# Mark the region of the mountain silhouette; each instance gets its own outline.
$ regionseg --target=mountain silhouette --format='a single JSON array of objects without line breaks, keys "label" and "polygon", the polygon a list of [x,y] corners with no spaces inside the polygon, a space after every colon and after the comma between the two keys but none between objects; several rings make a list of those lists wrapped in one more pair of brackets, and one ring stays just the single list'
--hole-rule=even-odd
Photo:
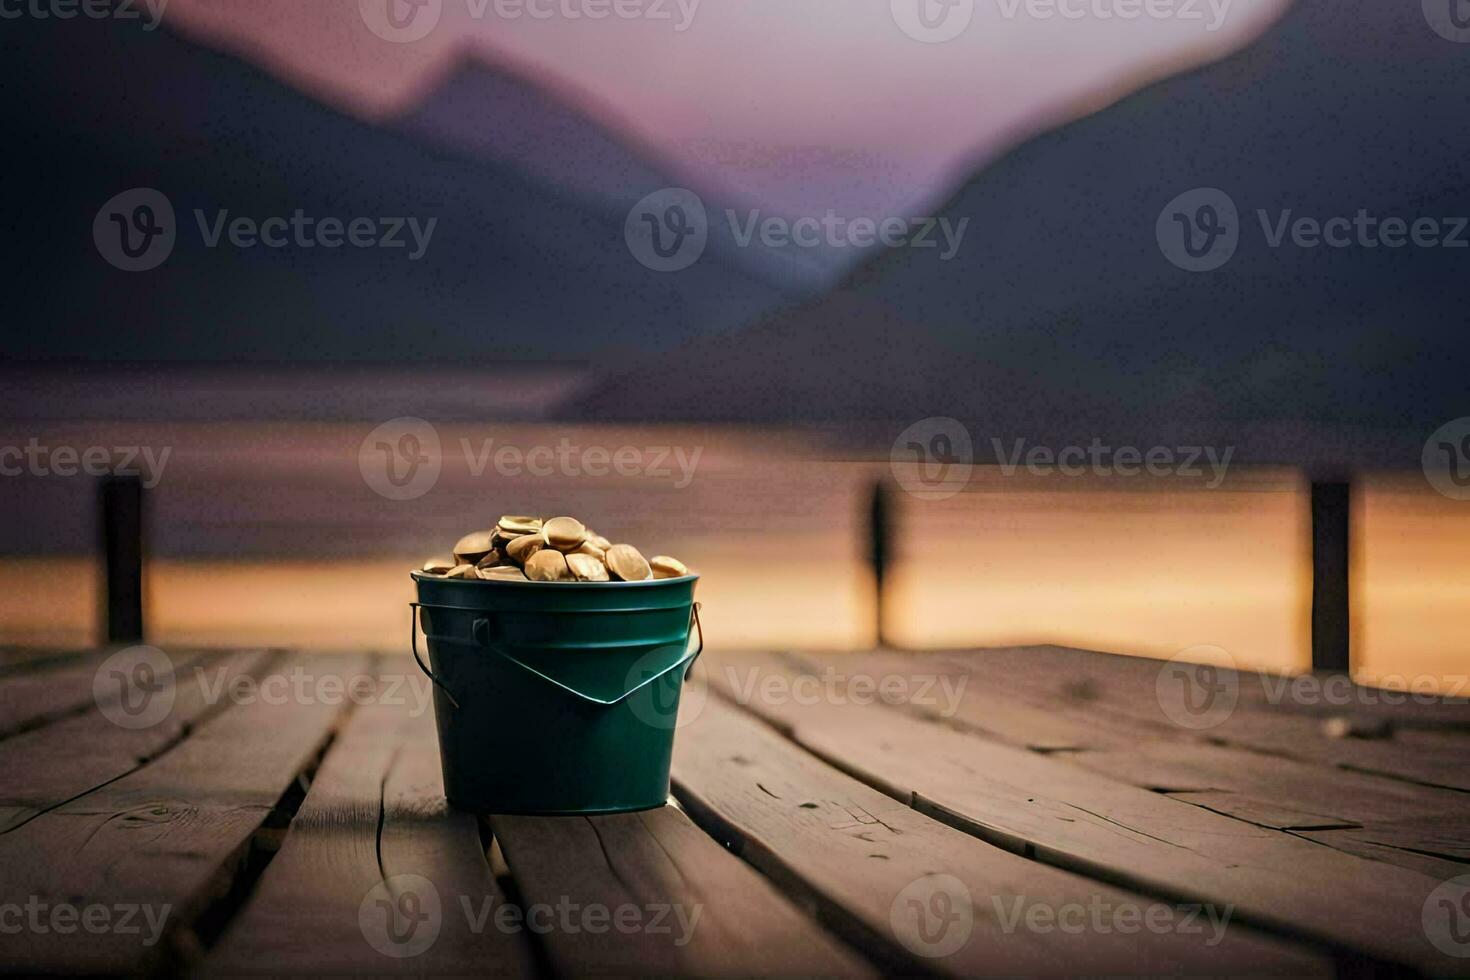
[{"label": "mountain silhouette", "polygon": [[772,212],[680,168],[632,135],[632,126],[581,92],[550,83],[543,77],[489,62],[478,52],[465,51],[420,100],[393,122],[399,129],[415,137],[491,163],[532,175],[599,210],[625,215],[645,196],[670,188],[688,188],[698,196],[705,211],[708,255],[799,296],[829,289],[852,263],[847,250],[825,247],[797,249],[767,245],[759,235],[740,241],[726,211],[734,211],[741,223],[758,210],[763,217]]},{"label": "mountain silhouette", "polygon": [[624,210],[655,189],[684,183],[656,153],[625,136],[627,126],[595,122],[578,104],[586,99],[581,93],[552,92],[546,83],[489,63],[477,53],[466,52],[456,59],[423,98],[393,121],[405,132],[474,157],[517,169],[610,211]]},{"label": "mountain silhouette", "polygon": [[[637,262],[624,241],[625,208],[603,207],[556,184],[560,175],[527,171],[513,153],[501,161],[455,152],[405,132],[360,122],[315,101],[237,59],[200,48],[164,30],[146,33],[122,22],[56,18],[15,22],[17,40],[0,64],[7,151],[0,159],[4,180],[8,357],[108,360],[419,360],[463,363],[486,359],[609,360],[676,345],[697,333],[736,325],[781,302],[782,290],[710,253],[677,275],[653,271]],[[155,188],[176,212],[177,242],[165,262],[150,272],[124,272],[105,261],[93,239],[93,222],[106,201],[131,188]],[[281,248],[231,246],[228,230],[237,219],[291,218],[298,209],[311,220],[369,218],[376,243],[404,217],[435,226],[420,259],[406,227],[397,233],[405,248],[289,243]],[[127,201],[114,220],[126,224],[139,212]]]},{"label": "mountain silhouette", "polygon": [[[1464,87],[1470,49],[1432,31],[1418,4],[1302,0],[1256,42],[1221,61],[1149,86],[1108,108],[1025,143],[976,175],[939,212],[953,222],[969,219],[963,247],[946,263],[931,249],[891,248],[853,273],[826,297],[763,315],[744,331],[694,341],[623,374],[609,372],[567,414],[624,419],[706,418],[733,421],[911,420],[935,413],[967,420],[984,431],[1080,440],[1096,433],[1276,426],[1278,431],[1374,429],[1424,433],[1464,412],[1470,357],[1470,247],[1299,246],[1288,229],[1303,218],[1438,219],[1438,235],[1470,243],[1456,216],[1470,215],[1470,95]],[[1222,190],[1238,212],[1236,252],[1214,271],[1185,271],[1164,255],[1182,247],[1181,213],[1204,246],[1199,207],[1174,200],[1195,189]],[[783,378],[793,397],[781,401],[770,379]]]}]

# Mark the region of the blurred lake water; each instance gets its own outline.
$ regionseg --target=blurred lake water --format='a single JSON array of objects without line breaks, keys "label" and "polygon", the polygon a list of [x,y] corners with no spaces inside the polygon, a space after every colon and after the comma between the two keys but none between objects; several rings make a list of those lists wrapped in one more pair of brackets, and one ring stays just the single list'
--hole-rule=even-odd
[{"label": "blurred lake water", "polygon": [[[409,569],[505,513],[575,514],[611,538],[679,557],[698,571],[709,644],[726,647],[857,649],[873,643],[873,600],[865,537],[869,494],[888,463],[842,459],[808,434],[709,427],[572,426],[535,422],[435,424],[443,465],[431,489],[412,500],[392,500],[370,487],[372,422],[67,422],[38,420],[0,432],[0,446],[151,447],[170,450],[158,487],[150,491],[147,609],[151,641],[161,645],[294,645],[408,652]],[[1048,643],[1163,657],[1200,644],[1224,647],[1243,665],[1293,672],[1309,666],[1309,545],[1306,489],[1294,471],[1236,468],[1218,490],[1177,478],[1021,476],[977,466],[967,492],[936,502],[896,492],[896,561],[889,587],[893,641],[916,648]],[[1362,677],[1401,686],[1428,675],[1441,681],[1470,673],[1461,624],[1470,608],[1470,504],[1443,499],[1416,474],[1363,478],[1354,517],[1354,662]],[[99,589],[95,480],[29,474],[0,478],[0,509],[7,515],[0,553],[0,642],[81,645],[94,639]],[[494,461],[496,451],[565,445],[574,453],[639,460],[622,474],[536,473]]]}]

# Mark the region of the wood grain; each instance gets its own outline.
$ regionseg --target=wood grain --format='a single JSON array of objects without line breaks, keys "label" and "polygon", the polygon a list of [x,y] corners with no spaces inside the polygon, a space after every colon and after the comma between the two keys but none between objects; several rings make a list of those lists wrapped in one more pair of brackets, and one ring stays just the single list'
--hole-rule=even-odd
[{"label": "wood grain", "polygon": [[[1470,849],[1470,814],[1463,793],[1212,741],[1214,728],[1195,733],[1162,729],[1129,716],[1091,710],[1092,678],[1116,668],[1152,685],[1154,680],[1121,657],[1105,657],[1081,678],[1060,678],[1038,691],[1015,680],[1015,673],[987,651],[966,655],[804,655],[783,660],[808,672],[901,679],[909,697],[893,699],[916,713],[966,727],[1002,742],[1050,752],[1063,761],[1262,826],[1291,831],[1341,830],[1314,839],[1341,850],[1445,878],[1461,873],[1453,863]],[[1414,732],[1412,737],[1451,738],[1446,732]],[[1401,740],[1394,744],[1401,754],[1413,754],[1415,748]],[[745,666],[759,670],[760,661],[747,659]]]},{"label": "wood grain", "polygon": [[1089,772],[1056,757],[1006,745],[889,707],[856,705],[850,698],[829,698],[815,705],[755,698],[748,707],[786,728],[797,742],[891,795],[979,837],[1063,867],[1170,898],[1234,906],[1245,921],[1393,963],[1443,971],[1450,963],[1426,939],[1419,920],[1424,902],[1439,881],[1421,874],[1331,850],[1297,837],[1232,818]]},{"label": "wood grain", "polygon": [[[569,976],[874,976],[872,968],[791,904],[766,881],[704,834],[678,808],[668,806],[646,812],[588,817],[492,816],[491,824],[527,910],[540,905],[545,920],[556,924],[539,939],[557,973]],[[589,930],[582,916],[598,915],[597,932]],[[623,928],[608,925],[612,915],[622,915]]]},{"label": "wood grain", "polygon": [[[206,972],[225,975],[402,972],[471,975],[527,975],[532,967],[525,937],[488,927],[476,930],[465,909],[505,902],[486,864],[475,816],[450,809],[444,801],[432,714],[415,717],[403,706],[374,704],[358,709],[325,758],[281,846],[253,894],[207,960]],[[421,951],[415,942],[419,934],[408,919],[395,924],[409,941],[396,945],[388,938],[386,911],[376,900],[417,903],[426,915],[436,908],[436,918],[417,925],[434,938]]]},{"label": "wood grain", "polygon": [[[1052,647],[1033,647],[953,654],[949,657],[981,678],[1003,679],[1005,691],[1025,694],[1050,705],[1069,702],[1083,710],[1087,719],[1101,727],[1145,725],[1161,737],[1208,737],[1211,741],[1292,759],[1463,791],[1470,791],[1470,767],[1463,764],[1469,737],[1456,728],[1470,723],[1470,707],[1461,700],[1394,706],[1359,703],[1383,701],[1385,693],[1352,686],[1326,691],[1314,688],[1312,678],[1297,681],[1251,672],[1227,672],[1238,698],[1234,709],[1215,726],[1196,733],[1172,722],[1160,705],[1156,685],[1161,667],[1160,661]],[[1388,738],[1332,738],[1323,722],[1332,716],[1366,731],[1387,724]],[[1428,731],[1416,731],[1412,718],[1423,718]],[[1305,685],[1305,694],[1297,694],[1293,684]]]},{"label": "wood grain", "polygon": [[[695,817],[791,894],[809,904],[819,916],[891,969],[934,971],[954,975],[1262,972],[1310,975],[1327,971],[1322,959],[1229,922],[1219,934],[1200,923],[1182,926],[1187,911],[1007,852],[963,834],[830,767],[759,722],[711,697],[695,721],[681,729],[675,752],[676,791]],[[1159,932],[1108,928],[1135,914],[1181,924]],[[1048,916],[1092,915],[1097,908],[1103,928],[1064,929],[1048,924]],[[968,902],[973,915],[952,925],[967,932],[950,936],[945,918],[928,915]]]},{"label": "wood grain", "polygon": [[[97,671],[107,658],[107,651],[93,655],[65,658],[40,663],[32,669],[5,677],[0,686],[0,739],[34,728],[65,716],[94,709],[97,705],[94,687]],[[208,662],[205,654],[185,651],[168,654],[177,671],[185,672],[195,665]],[[105,692],[104,699],[115,703],[122,693],[118,690]]]},{"label": "wood grain", "polygon": [[0,741],[0,834],[11,832],[29,820],[139,769],[183,740],[194,726],[224,710],[230,704],[221,687],[240,677],[255,677],[277,659],[263,651],[228,655],[208,663],[209,681],[203,684],[186,669],[177,676],[174,704],[166,718],[142,728],[122,728],[105,714],[95,710],[75,715]]},{"label": "wood grain", "polygon": [[[0,835],[0,866],[4,866],[3,900],[47,908],[135,910],[134,932],[112,928],[80,937],[54,928],[28,929],[22,940],[0,944],[0,965],[8,972],[78,973],[135,973],[185,961],[190,951],[188,926],[227,892],[255,834],[285,791],[321,749],[343,708],[320,699],[274,705],[259,697],[246,705],[225,699],[225,707],[152,761]],[[304,658],[292,662],[319,677],[362,670],[365,658]]]}]

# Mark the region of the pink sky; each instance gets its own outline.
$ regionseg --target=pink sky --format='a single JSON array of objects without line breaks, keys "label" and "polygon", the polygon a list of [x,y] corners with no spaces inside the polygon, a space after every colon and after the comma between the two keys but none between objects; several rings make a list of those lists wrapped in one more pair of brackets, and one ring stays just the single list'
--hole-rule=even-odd
[{"label": "pink sky", "polygon": [[[623,124],[686,171],[789,214],[820,214],[831,207],[848,216],[907,214],[951,190],[954,178],[1025,136],[1078,113],[1100,107],[1153,78],[1227,53],[1255,36],[1284,10],[1287,0],[248,0],[170,0],[165,19],[171,26],[206,43],[240,52],[309,92],[368,118],[388,117],[414,103],[466,46],[590,96],[599,113]],[[965,25],[952,39],[927,44],[904,32],[921,2],[941,31]],[[389,3],[420,39],[387,41],[368,26],[384,24]]]}]

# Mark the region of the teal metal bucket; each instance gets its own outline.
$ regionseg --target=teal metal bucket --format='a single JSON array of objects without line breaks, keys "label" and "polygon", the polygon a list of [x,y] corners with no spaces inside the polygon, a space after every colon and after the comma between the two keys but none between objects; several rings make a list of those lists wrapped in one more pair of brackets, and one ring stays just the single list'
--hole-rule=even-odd
[{"label": "teal metal bucket", "polygon": [[[413,608],[412,642],[415,659],[434,684],[434,703],[446,797],[455,807],[482,812],[553,815],[611,813],[655,808],[665,804],[681,687],[704,643],[690,651],[690,639],[698,625],[698,605],[692,600],[698,576],[625,583],[556,583],[448,579],[413,572],[419,598]],[[417,644],[420,622],[426,638],[430,665],[424,665]]]}]

